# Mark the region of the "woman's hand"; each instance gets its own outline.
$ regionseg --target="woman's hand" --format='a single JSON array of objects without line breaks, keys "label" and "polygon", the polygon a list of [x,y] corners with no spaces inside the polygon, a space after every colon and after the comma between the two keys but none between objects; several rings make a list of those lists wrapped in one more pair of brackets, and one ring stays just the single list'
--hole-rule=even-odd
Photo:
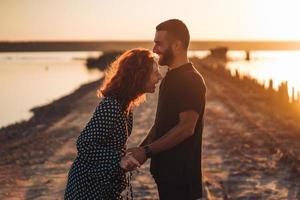
[{"label": "woman's hand", "polygon": [[147,159],[144,148],[142,147],[135,147],[133,148],[127,149],[127,152],[130,153],[131,153],[132,157],[134,157],[139,163],[141,165],[145,163]]},{"label": "woman's hand", "polygon": [[127,171],[131,171],[136,169],[136,168],[140,167],[140,163],[133,157],[131,152],[128,153],[121,159],[120,164],[121,168],[127,172]]}]

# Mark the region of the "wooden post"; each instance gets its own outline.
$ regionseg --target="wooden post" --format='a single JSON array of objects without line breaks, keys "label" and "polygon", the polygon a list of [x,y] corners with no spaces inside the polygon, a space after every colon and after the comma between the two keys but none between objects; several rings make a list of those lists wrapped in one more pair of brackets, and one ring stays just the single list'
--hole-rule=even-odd
[{"label": "wooden post", "polygon": [[250,51],[246,51],[246,61],[250,61],[251,57],[250,59]]}]

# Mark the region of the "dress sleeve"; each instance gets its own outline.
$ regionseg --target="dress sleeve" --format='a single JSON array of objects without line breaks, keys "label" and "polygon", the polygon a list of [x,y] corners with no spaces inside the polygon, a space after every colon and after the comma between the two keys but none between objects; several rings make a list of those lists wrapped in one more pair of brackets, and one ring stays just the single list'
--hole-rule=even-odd
[{"label": "dress sleeve", "polygon": [[128,136],[130,136],[132,132],[133,124],[133,114],[131,110],[128,117]]},{"label": "dress sleeve", "polygon": [[115,150],[113,146],[109,142],[109,138],[114,129],[116,125],[117,120],[122,114],[120,106],[115,100],[103,100],[98,106],[95,111],[91,119],[79,137],[77,141],[78,154],[80,158],[84,159],[89,166],[87,167],[90,174],[95,177],[107,177],[117,173],[121,172],[119,165],[122,156],[121,152]]}]

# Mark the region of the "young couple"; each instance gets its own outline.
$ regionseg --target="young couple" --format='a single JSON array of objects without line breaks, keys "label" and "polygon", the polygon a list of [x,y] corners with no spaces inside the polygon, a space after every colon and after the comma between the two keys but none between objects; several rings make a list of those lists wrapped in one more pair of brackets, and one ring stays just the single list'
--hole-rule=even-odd
[{"label": "young couple", "polygon": [[[190,38],[188,29],[182,21],[174,19],[160,23],[156,28],[153,51],[159,56],[158,64],[154,60],[153,55],[149,50],[140,48],[130,50],[121,55],[112,65],[103,85],[99,90],[99,94],[103,97],[90,120],[81,133],[77,141],[77,147],[78,153],[69,172],[67,185],[65,193],[65,199],[98,199],[109,200],[122,199],[121,193],[127,186],[126,172],[134,170],[150,158],[151,162],[150,171],[158,187],[159,199],[164,200],[194,200],[202,198],[201,153],[201,149],[206,87],[202,77],[188,60],[187,54]],[[159,89],[159,97],[155,121],[152,127],[139,147],[126,149],[126,141],[132,130],[133,120],[132,108],[145,100],[145,93],[154,93],[156,84],[162,79]],[[169,70],[163,80],[157,64],[167,66]]]}]

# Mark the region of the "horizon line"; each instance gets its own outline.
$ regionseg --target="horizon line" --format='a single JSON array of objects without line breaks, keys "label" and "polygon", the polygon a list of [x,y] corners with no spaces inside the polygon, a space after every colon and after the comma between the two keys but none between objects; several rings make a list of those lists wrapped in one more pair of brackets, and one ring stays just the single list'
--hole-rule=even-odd
[{"label": "horizon line", "polygon": [[[136,40],[131,40],[125,39],[127,40],[121,39],[111,39],[107,40],[0,40],[0,43],[12,43],[31,42],[37,42],[35,43],[42,42],[153,42],[153,40],[140,39]],[[190,40],[190,44],[192,42],[275,42],[273,43],[280,42],[300,42],[300,40],[265,40],[261,39],[255,40],[251,40],[237,39],[239,40],[227,39],[204,39],[202,40],[199,39],[195,40]]]},{"label": "horizon line", "polygon": [[[4,42],[0,41],[0,52],[22,52],[27,51],[31,52],[42,51],[122,51],[138,47],[151,48],[153,47],[153,41],[149,40],[139,40],[133,41],[122,41],[32,41],[10,42]],[[225,41],[217,40],[213,41],[201,40],[195,40],[190,42],[189,50],[208,50],[219,47],[225,47],[231,50],[243,50],[247,51],[258,50],[300,50],[300,41],[234,41]]]}]

